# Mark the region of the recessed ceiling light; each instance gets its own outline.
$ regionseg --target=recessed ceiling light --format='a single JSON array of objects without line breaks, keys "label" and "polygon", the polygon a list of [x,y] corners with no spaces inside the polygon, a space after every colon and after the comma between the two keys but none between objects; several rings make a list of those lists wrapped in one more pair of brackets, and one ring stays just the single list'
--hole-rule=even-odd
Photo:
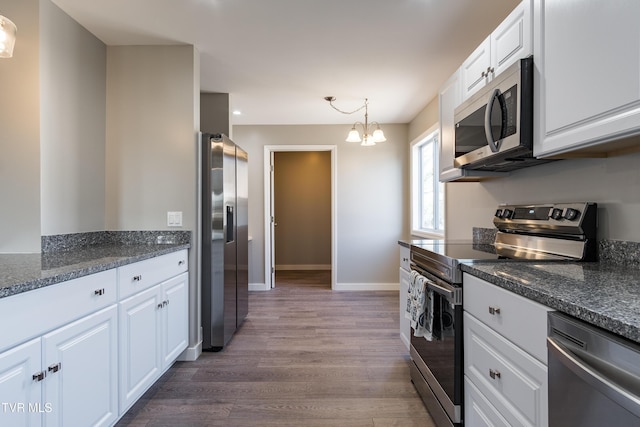
[{"label": "recessed ceiling light", "polygon": [[242,115],[242,112],[238,110],[233,110],[232,114],[237,116]]}]

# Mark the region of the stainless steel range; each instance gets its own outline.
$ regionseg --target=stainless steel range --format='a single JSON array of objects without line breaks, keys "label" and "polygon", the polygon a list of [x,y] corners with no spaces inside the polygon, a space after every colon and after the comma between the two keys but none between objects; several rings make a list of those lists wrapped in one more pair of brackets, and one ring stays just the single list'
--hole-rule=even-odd
[{"label": "stainless steel range", "polygon": [[410,346],[411,366],[411,378],[437,426],[460,426],[463,422],[463,360],[462,311],[463,289],[461,263],[502,260],[563,261],[595,261],[597,257],[597,205],[593,203],[557,203],[538,205],[506,205],[498,207],[493,221],[497,231],[493,244],[478,244],[468,241],[427,240],[413,243],[411,247],[411,284],[407,312],[413,311],[412,333]]}]

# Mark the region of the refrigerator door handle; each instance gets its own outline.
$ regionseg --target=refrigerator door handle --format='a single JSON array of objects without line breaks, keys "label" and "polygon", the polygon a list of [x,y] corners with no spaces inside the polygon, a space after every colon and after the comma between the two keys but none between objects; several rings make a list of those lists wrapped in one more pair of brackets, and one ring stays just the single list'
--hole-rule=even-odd
[{"label": "refrigerator door handle", "polygon": [[229,243],[234,241],[234,210],[233,206],[229,205],[226,208],[226,242]]}]

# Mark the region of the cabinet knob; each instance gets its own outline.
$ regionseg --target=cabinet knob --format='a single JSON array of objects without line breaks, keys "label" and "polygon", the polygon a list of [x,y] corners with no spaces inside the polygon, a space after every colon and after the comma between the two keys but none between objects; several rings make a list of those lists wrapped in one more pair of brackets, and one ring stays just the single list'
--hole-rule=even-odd
[{"label": "cabinet knob", "polygon": [[97,289],[94,291],[94,295],[98,295],[99,296],[104,295],[106,291],[105,290],[104,288],[100,289]]},{"label": "cabinet knob", "polygon": [[489,306],[489,313],[492,315],[497,315],[501,314],[501,309],[499,307],[495,307]]},{"label": "cabinet knob", "polygon": [[44,379],[46,376],[46,372],[42,371],[39,372],[34,374],[33,373],[32,379],[35,381],[39,381],[37,382],[44,380]]},{"label": "cabinet knob", "polygon": [[485,73],[485,71],[482,71],[481,73],[481,77],[484,78],[489,76],[487,75],[489,74]]},{"label": "cabinet knob", "polygon": [[61,368],[61,363],[56,363],[58,364],[51,365],[48,367],[48,371],[53,373],[58,372]]},{"label": "cabinet knob", "polygon": [[161,309],[163,308],[163,304],[162,302],[158,304],[157,305],[157,309]]},{"label": "cabinet knob", "polygon": [[489,372],[489,376],[493,379],[499,378],[501,377],[501,373],[499,371],[492,369],[490,369]]},{"label": "cabinet knob", "polygon": [[134,282],[138,282],[142,280],[142,276],[140,275],[135,275],[137,276],[133,276],[132,281]]},{"label": "cabinet knob", "polygon": [[184,260],[180,260],[178,263],[179,266],[181,266],[185,264],[185,261]]}]

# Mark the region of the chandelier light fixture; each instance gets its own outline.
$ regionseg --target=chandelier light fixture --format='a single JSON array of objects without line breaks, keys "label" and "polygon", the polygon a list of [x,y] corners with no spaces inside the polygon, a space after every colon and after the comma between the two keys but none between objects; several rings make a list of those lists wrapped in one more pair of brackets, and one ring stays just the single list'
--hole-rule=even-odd
[{"label": "chandelier light fixture", "polygon": [[17,31],[16,25],[10,20],[4,16],[0,15],[0,58],[11,58],[13,55],[13,51],[16,39],[16,35]]},{"label": "chandelier light fixture", "polygon": [[[368,122],[368,99],[365,98],[364,104],[355,110],[349,112],[337,108],[333,103],[336,98],[332,96],[327,96],[323,98],[329,102],[330,106],[340,113],[349,115],[365,109],[365,119],[364,123],[358,121],[354,123],[345,141],[348,142],[361,142],[361,146],[372,146],[379,142],[385,142],[386,138],[378,122]],[[363,137],[361,138],[356,126],[361,126],[362,128]]]}]

